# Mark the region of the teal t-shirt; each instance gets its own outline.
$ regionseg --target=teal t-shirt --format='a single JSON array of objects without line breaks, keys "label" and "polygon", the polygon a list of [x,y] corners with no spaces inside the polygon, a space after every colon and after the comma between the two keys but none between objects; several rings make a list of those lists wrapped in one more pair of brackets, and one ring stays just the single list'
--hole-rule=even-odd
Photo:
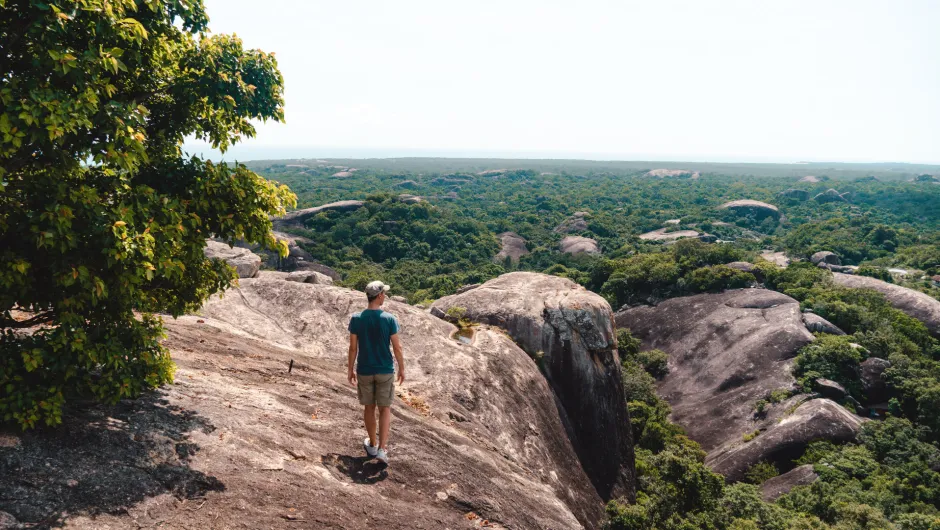
[{"label": "teal t-shirt", "polygon": [[361,312],[353,314],[349,323],[348,330],[351,334],[357,335],[358,341],[357,373],[361,375],[392,374],[394,370],[393,356],[390,347],[391,336],[397,334],[400,330],[398,322],[394,315],[380,310],[367,309]]}]

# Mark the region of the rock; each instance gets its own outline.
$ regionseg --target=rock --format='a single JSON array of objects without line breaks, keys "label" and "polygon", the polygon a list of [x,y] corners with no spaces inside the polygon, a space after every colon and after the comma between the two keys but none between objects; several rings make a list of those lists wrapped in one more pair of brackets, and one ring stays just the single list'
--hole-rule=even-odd
[{"label": "rock", "polygon": [[454,293],[456,294],[461,294],[469,291],[473,289],[478,288],[481,284],[477,283],[475,284],[471,284],[465,285],[457,289],[458,290]]},{"label": "rock", "polygon": [[756,280],[760,282],[764,281],[764,276],[760,269],[753,264],[748,262],[737,261],[726,264],[727,267],[754,275]]},{"label": "rock", "polygon": [[251,278],[258,272],[261,264],[261,258],[246,248],[232,247],[224,243],[211,240],[207,240],[204,252],[207,258],[223,260],[231,266],[235,268],[238,274],[239,278]]},{"label": "rock", "polygon": [[705,243],[713,243],[717,241],[718,241],[718,237],[714,235],[706,233],[703,233],[698,236],[699,240]]},{"label": "rock", "polygon": [[729,482],[742,480],[748,468],[756,462],[788,460],[800,453],[811,442],[817,440],[827,440],[837,443],[854,441],[864,421],[829,399],[813,399],[797,407],[795,411],[778,422],[773,423],[763,432],[746,443],[739,435],[737,440],[732,440],[707,455],[706,462],[713,470],[725,476]]},{"label": "rock", "polygon": [[666,177],[684,177],[699,178],[700,175],[698,171],[679,169],[654,169],[647,172],[645,176],[652,177],[657,177],[661,178]]},{"label": "rock", "polygon": [[632,436],[625,404],[611,308],[605,300],[568,279],[531,272],[516,272],[505,274],[463,294],[444,297],[435,302],[432,308],[444,313],[451,307],[463,307],[470,320],[503,328],[525,350],[534,356],[541,355],[545,373],[558,398],[583,467],[604,499],[624,495],[633,496],[633,457]]},{"label": "rock", "polygon": [[847,395],[846,389],[840,384],[831,380],[823,378],[819,378],[814,381],[814,387],[816,391],[825,397],[836,400],[844,399]]},{"label": "rock", "polygon": [[805,325],[808,330],[815,333],[825,333],[837,335],[845,335],[845,332],[827,320],[813,313],[803,313],[802,317]]},{"label": "rock", "polygon": [[505,232],[498,235],[501,241],[502,247],[499,253],[494,258],[497,262],[502,263],[509,256],[513,263],[518,263],[520,258],[525,255],[530,254],[526,247],[526,240],[514,232]]},{"label": "rock", "polygon": [[833,202],[844,202],[847,200],[836,190],[831,188],[823,192],[815,195],[813,199],[818,202],[822,203]]},{"label": "rock", "polygon": [[274,219],[276,224],[302,224],[308,218],[325,211],[337,211],[341,212],[352,211],[362,207],[365,202],[358,200],[345,200],[326,204],[320,206],[293,211],[279,218]]},{"label": "rock", "polygon": [[926,294],[870,277],[834,273],[833,278],[835,283],[840,286],[852,288],[866,288],[875,290],[883,294],[890,305],[908,315],[923,322],[934,337],[940,338],[940,302]]},{"label": "rock", "polygon": [[341,275],[336,271],[330,267],[317,262],[303,260],[296,263],[296,270],[306,270],[315,271],[331,278],[334,282],[342,279]]},{"label": "rock", "polygon": [[396,184],[397,188],[398,187],[409,189],[414,189],[418,187],[418,183],[416,181],[412,180],[406,180]]},{"label": "rock", "polygon": [[560,242],[559,247],[562,252],[572,254],[579,254],[583,253],[590,254],[600,254],[601,252],[597,242],[593,239],[579,236],[567,236]]},{"label": "rock", "polygon": [[861,372],[860,377],[867,404],[887,401],[888,397],[887,386],[883,374],[891,365],[890,361],[881,358],[871,357],[861,363]]},{"label": "rock", "polygon": [[16,518],[15,518],[10,514],[4,511],[0,511],[0,530],[11,530],[17,528],[19,524]]},{"label": "rock", "polygon": [[815,253],[811,256],[810,261],[815,265],[819,265],[820,263],[827,264],[837,265],[841,265],[841,261],[839,257],[834,253],[830,251],[821,251]]},{"label": "rock", "polygon": [[808,191],[804,190],[794,189],[791,188],[781,192],[778,195],[785,198],[794,200],[803,201],[809,200],[810,196]]},{"label": "rock", "polygon": [[760,257],[765,260],[778,266],[779,267],[786,267],[790,264],[790,260],[784,252],[772,252],[768,251],[761,254]]},{"label": "rock", "polygon": [[390,300],[401,303],[407,303],[407,299],[405,297],[398,295],[394,295],[390,297]]},{"label": "rock", "polygon": [[681,219],[672,219],[664,221],[664,224],[669,225],[678,225],[681,223]]},{"label": "rock", "polygon": [[722,209],[726,209],[740,215],[754,215],[760,217],[764,217],[768,216],[776,218],[780,217],[779,209],[775,206],[764,202],[752,200],[736,200],[724,204],[719,207]]},{"label": "rock", "polygon": [[333,174],[332,173],[332,177],[341,178],[345,178],[350,177],[354,174],[350,171],[340,171]]},{"label": "rock", "polygon": [[285,279],[287,281],[314,284],[332,285],[334,281],[330,277],[318,272],[310,270],[303,270],[289,273]]},{"label": "rock", "polygon": [[816,176],[808,175],[809,176],[805,176],[798,181],[800,182],[817,183],[821,181]]},{"label": "rock", "polygon": [[815,473],[813,464],[804,464],[782,474],[764,481],[760,486],[762,496],[765,501],[772,502],[783,495],[791,491],[794,487],[812,484],[818,479],[818,475]]},{"label": "rock", "polygon": [[585,217],[589,216],[588,212],[577,212],[564,221],[553,230],[556,233],[576,233],[588,230],[588,223]]},{"label": "rock", "polygon": [[[616,323],[619,328],[627,328],[642,341],[643,349],[659,349],[667,352],[669,373],[658,383],[658,392],[672,407],[672,420],[684,428],[688,436],[700,444],[709,455],[715,454],[723,446],[741,441],[742,435],[761,427],[764,422],[773,422],[787,407],[783,404],[773,406],[765,419],[755,419],[755,407],[757,402],[776,390],[793,388],[795,380],[790,371],[792,360],[801,348],[815,339],[803,325],[798,301],[783,294],[763,289],[741,289],[669,299],[654,307],[634,307],[616,313]],[[745,468],[760,460],[744,462]]]},{"label": "rock", "polygon": [[408,204],[415,204],[419,203],[423,201],[422,197],[409,194],[402,194],[397,198],[402,202]]},{"label": "rock", "polygon": [[667,228],[661,228],[639,235],[638,238],[645,240],[670,241],[682,238],[698,237],[702,234],[693,230],[681,230],[670,232],[666,232]]}]

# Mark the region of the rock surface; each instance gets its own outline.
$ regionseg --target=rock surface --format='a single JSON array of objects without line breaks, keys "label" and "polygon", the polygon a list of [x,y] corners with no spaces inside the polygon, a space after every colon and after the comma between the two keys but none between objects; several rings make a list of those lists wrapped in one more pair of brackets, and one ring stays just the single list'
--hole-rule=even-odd
[{"label": "rock surface", "polygon": [[560,242],[559,247],[562,252],[572,254],[579,254],[583,253],[590,254],[600,254],[601,251],[598,244],[594,239],[578,236],[567,236]]},{"label": "rock surface", "polygon": [[662,178],[665,177],[684,177],[699,178],[700,175],[698,171],[679,169],[654,169],[647,172],[645,176]]},{"label": "rock surface", "polygon": [[301,224],[308,218],[325,211],[352,211],[362,207],[365,203],[360,200],[346,200],[325,204],[320,206],[293,211],[289,212],[285,215],[274,220],[276,224]]},{"label": "rock surface", "polygon": [[820,178],[819,180],[816,176],[808,175],[800,179],[799,182],[817,183],[820,182]]},{"label": "rock surface", "polygon": [[759,256],[763,259],[780,267],[786,267],[790,264],[791,260],[786,256],[785,252],[764,252]]},{"label": "rock surface", "polygon": [[[767,418],[755,418],[755,404],[776,389],[790,390],[795,382],[790,370],[792,360],[801,348],[815,339],[802,323],[798,301],[779,293],[762,289],[741,289],[712,294],[703,294],[667,300],[654,307],[635,307],[616,313],[617,327],[627,328],[642,341],[644,349],[660,349],[668,353],[669,372],[658,385],[658,392],[673,408],[671,419],[682,426],[690,437],[701,445],[711,458],[723,446],[741,441],[743,435],[752,432],[779,417],[788,406],[783,403],[772,406]],[[743,454],[743,469],[759,461],[759,455]]]},{"label": "rock surface", "polygon": [[815,333],[825,333],[837,335],[845,335],[845,332],[827,320],[813,313],[803,313],[802,318],[808,330]]},{"label": "rock surface", "polygon": [[829,399],[814,399],[804,403],[795,409],[792,414],[785,416],[778,422],[774,422],[764,431],[749,441],[739,438],[731,441],[707,455],[706,462],[713,470],[725,476],[728,481],[736,481],[743,480],[749,467],[759,461],[788,461],[800,454],[810,442],[821,439],[842,443],[854,440],[858,433],[864,420]]},{"label": "rock surface", "polygon": [[873,289],[883,294],[887,300],[892,306],[910,316],[923,322],[933,336],[940,339],[940,302],[928,295],[908,288],[885,282],[881,280],[869,277],[834,273],[833,278],[836,284],[844,287]]},{"label": "rock surface", "polygon": [[498,235],[501,241],[502,245],[500,252],[493,258],[499,262],[504,261],[506,257],[510,257],[512,261],[517,263],[522,256],[529,254],[526,244],[526,240],[514,232],[505,232]]},{"label": "rock surface", "polygon": [[823,378],[819,378],[815,380],[814,385],[815,389],[823,396],[835,400],[843,400],[847,395],[846,389],[840,384],[831,380]]},{"label": "rock surface", "polygon": [[315,284],[328,285],[332,285],[334,281],[330,277],[318,272],[310,270],[305,270],[301,271],[290,272],[285,279],[287,281]]},{"label": "rock surface", "polygon": [[0,448],[0,508],[22,521],[82,528],[428,528],[467,528],[468,512],[501,528],[594,528],[603,515],[603,503],[579,463],[548,385],[531,359],[502,332],[479,327],[469,345],[450,338],[456,328],[413,307],[392,302],[387,308],[400,318],[409,377],[392,408],[391,467],[364,458],[360,405],[344,374],[348,316],[365,305],[364,294],[339,287],[288,282],[268,276],[243,280],[239,289],[208,301],[201,315],[167,321],[167,344],[177,364],[176,383],[139,400],[88,408],[67,417],[62,428],[22,434],[19,448]]},{"label": "rock surface", "polygon": [[782,191],[778,195],[786,198],[800,201],[804,201],[809,200],[810,196],[809,192],[805,190],[791,189],[793,188]]},{"label": "rock surface", "polygon": [[750,214],[777,217],[781,216],[779,210],[776,206],[764,202],[752,200],[735,200],[724,204],[719,208],[730,210],[741,215],[746,215]]},{"label": "rock surface", "polygon": [[817,194],[813,199],[818,202],[824,203],[829,202],[846,202],[846,198],[836,190],[831,188],[824,192]]},{"label": "rock surface", "polygon": [[860,378],[862,383],[862,387],[868,403],[875,403],[888,400],[887,386],[883,374],[891,365],[890,361],[872,356],[861,363],[861,371]]},{"label": "rock surface", "polygon": [[820,251],[813,254],[810,258],[811,263],[815,265],[819,265],[821,263],[835,265],[841,265],[841,261],[839,257],[834,253],[830,251]]},{"label": "rock surface", "polygon": [[654,240],[667,241],[691,237],[699,237],[700,233],[693,230],[682,230],[667,232],[665,227],[639,235],[638,238],[645,240]]},{"label": "rock surface", "polygon": [[585,231],[588,229],[588,223],[586,217],[590,214],[583,212],[576,212],[570,217],[552,230],[556,233],[575,233]]},{"label": "rock surface", "polygon": [[532,355],[542,354],[544,371],[559,400],[582,464],[601,496],[606,499],[623,494],[633,496],[633,445],[624,395],[612,313],[609,305],[603,298],[564,278],[529,272],[515,272],[503,275],[463,294],[444,297],[435,302],[433,308],[443,312],[454,306],[465,308],[468,319],[504,328],[520,346]]},{"label": "rock surface", "polygon": [[258,273],[261,263],[261,258],[250,250],[245,248],[235,247],[231,247],[227,244],[211,240],[207,240],[204,252],[206,256],[211,259],[221,259],[236,269],[239,278],[250,278]]},{"label": "rock surface", "polygon": [[782,474],[764,481],[760,486],[762,496],[765,501],[772,502],[778,498],[792,490],[794,487],[811,484],[817,480],[819,476],[815,473],[813,464],[804,464]]}]

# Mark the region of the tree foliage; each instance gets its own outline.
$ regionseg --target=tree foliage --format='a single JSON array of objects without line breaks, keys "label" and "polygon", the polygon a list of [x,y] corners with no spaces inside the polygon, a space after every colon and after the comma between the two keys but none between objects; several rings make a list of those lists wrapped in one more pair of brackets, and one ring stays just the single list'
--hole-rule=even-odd
[{"label": "tree foliage", "polygon": [[28,427],[58,423],[65,403],[81,395],[107,401],[133,396],[172,379],[172,362],[161,344],[160,312],[175,316],[198,307],[210,294],[233,284],[232,268],[204,257],[205,238],[213,235],[226,241],[244,240],[287,251],[271,234],[269,217],[294,204],[294,196],[286,187],[267,181],[241,165],[230,166],[184,157],[180,148],[185,137],[205,138],[221,150],[255,132],[250,119],[283,119],[282,79],[272,54],[243,48],[238,37],[206,34],[207,17],[201,1],[76,0],[54,3],[25,0],[0,1],[0,185],[0,418]]}]

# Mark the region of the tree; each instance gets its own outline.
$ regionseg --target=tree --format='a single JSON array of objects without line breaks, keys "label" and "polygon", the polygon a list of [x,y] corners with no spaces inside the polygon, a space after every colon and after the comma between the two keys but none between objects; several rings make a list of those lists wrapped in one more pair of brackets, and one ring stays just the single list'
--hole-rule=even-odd
[{"label": "tree", "polygon": [[296,200],[288,188],[265,180],[241,165],[215,164],[181,153],[184,137],[204,138],[222,150],[255,132],[250,119],[283,120],[282,79],[272,54],[244,49],[236,36],[207,35],[207,17],[201,0],[75,0],[52,3],[29,0],[0,0],[0,257],[0,418],[28,427],[60,423],[63,404],[78,396],[113,402],[172,380],[173,364],[161,343],[161,321],[153,312],[176,316],[198,307],[210,294],[231,286],[236,276],[225,263],[204,258],[205,239],[212,235],[229,242],[244,240],[286,253],[286,244],[272,237],[269,215],[281,213]]}]

